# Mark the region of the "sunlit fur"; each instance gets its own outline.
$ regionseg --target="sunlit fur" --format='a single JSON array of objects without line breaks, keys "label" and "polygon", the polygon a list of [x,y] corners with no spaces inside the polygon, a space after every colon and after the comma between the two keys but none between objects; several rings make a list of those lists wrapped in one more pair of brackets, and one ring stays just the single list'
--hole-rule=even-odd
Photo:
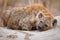
[{"label": "sunlit fur", "polygon": [[[27,30],[33,30],[31,29],[35,27],[38,31],[39,30],[41,29],[36,27],[41,24],[38,23],[41,21],[45,23],[45,24],[49,26],[42,28],[42,30],[46,30],[52,28],[52,26],[53,28],[52,23],[54,19],[54,16],[50,13],[52,12],[48,12],[50,11],[42,5],[38,4],[31,4],[33,5],[29,5],[24,7],[17,7],[12,9],[10,13],[11,14],[7,23],[7,27],[12,29],[16,29]],[[43,15],[40,19],[38,16],[41,11]],[[48,21],[50,22],[47,22]],[[48,24],[49,23],[51,24]],[[43,24],[42,23],[42,25],[43,25]]]}]

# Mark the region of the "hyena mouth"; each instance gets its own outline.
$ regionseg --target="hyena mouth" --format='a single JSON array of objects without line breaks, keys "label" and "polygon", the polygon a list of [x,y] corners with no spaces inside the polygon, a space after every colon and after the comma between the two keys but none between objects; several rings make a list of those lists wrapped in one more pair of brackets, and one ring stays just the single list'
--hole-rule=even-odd
[{"label": "hyena mouth", "polygon": [[40,26],[36,26],[36,30],[43,31],[45,31],[49,29],[48,26],[49,25],[44,24],[43,26],[39,25]]}]

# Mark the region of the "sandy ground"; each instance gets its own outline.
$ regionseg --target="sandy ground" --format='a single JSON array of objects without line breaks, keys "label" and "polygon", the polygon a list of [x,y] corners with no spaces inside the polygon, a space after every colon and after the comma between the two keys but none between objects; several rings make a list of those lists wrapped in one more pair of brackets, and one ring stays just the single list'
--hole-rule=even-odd
[{"label": "sandy ground", "polygon": [[26,31],[14,30],[9,29],[1,27],[0,28],[0,40],[60,40],[60,16],[57,16],[55,17],[58,21],[57,27],[54,28],[46,31],[41,32],[33,31]]}]

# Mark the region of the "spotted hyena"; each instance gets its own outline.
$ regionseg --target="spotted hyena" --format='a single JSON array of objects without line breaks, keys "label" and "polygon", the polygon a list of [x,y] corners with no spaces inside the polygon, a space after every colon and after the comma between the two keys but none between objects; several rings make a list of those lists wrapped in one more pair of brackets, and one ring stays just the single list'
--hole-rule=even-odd
[{"label": "spotted hyena", "polygon": [[33,5],[29,5],[24,7],[17,7],[12,9],[10,13],[10,16],[7,23],[7,27],[13,29],[27,30],[38,29],[36,30],[41,30],[42,31],[43,30],[47,30],[53,28],[55,25],[56,27],[57,21],[58,20],[54,19],[54,16],[50,13],[48,9],[42,5],[38,4],[31,4]]}]

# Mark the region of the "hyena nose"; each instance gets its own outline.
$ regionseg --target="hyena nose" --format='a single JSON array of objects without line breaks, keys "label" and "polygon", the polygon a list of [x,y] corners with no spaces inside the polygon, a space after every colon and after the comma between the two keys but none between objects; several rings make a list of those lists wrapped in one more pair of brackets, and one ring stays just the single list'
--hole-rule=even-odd
[{"label": "hyena nose", "polygon": [[37,30],[43,31],[44,28],[40,26],[39,27],[38,25]]},{"label": "hyena nose", "polygon": [[48,25],[44,24],[41,24],[37,26],[37,30],[39,30],[43,31]]},{"label": "hyena nose", "polygon": [[38,26],[38,29],[42,29],[42,27]]}]

